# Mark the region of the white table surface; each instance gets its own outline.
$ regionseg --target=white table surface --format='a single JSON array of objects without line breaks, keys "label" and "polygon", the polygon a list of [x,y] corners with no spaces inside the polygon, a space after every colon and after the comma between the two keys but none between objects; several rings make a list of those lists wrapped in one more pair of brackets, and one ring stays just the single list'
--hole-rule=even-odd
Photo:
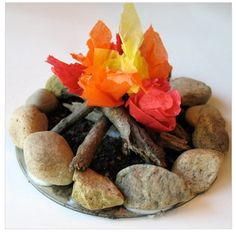
[{"label": "white table surface", "polygon": [[[28,96],[37,89],[44,86],[47,79],[51,74],[50,66],[44,62],[49,54],[68,62],[72,61],[69,55],[70,52],[86,52],[85,44],[90,30],[98,19],[102,19],[114,33],[118,30],[119,19],[123,4],[54,4],[25,4],[7,3],[6,8],[6,125],[13,110],[22,105]],[[28,183],[17,163],[14,147],[6,130],[6,187],[5,192],[6,228],[97,228],[140,228],[231,228],[232,201],[231,196],[231,151],[226,155],[225,160],[217,180],[209,190],[183,206],[167,213],[160,217],[131,219],[111,220],[85,215],[65,208],[49,200]],[[167,48],[173,69],[173,77],[182,76],[188,76],[205,82],[212,87],[213,95],[210,102],[218,107],[226,120],[228,132],[231,136],[231,47],[231,5],[226,3],[211,4],[177,3],[153,3],[151,4],[135,4],[145,30],[150,23],[159,32]]]}]

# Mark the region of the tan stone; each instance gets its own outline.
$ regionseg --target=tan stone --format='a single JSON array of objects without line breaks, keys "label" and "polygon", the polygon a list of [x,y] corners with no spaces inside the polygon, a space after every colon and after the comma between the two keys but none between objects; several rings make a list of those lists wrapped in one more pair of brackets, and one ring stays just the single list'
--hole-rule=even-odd
[{"label": "tan stone", "polygon": [[82,172],[76,170],[73,177],[74,183],[72,194],[73,200],[78,203],[85,208],[91,210],[95,210],[108,208],[116,206],[122,205],[124,201],[123,195],[121,193],[118,189],[109,178],[105,177],[88,168]]},{"label": "tan stone", "polygon": [[217,118],[210,116],[212,115],[206,112],[205,112],[200,115],[196,128],[195,126],[195,129],[192,138],[193,144],[195,148],[213,149],[222,152],[227,152],[229,147],[229,138],[228,134],[223,125],[222,121],[217,119]]},{"label": "tan stone", "polygon": [[206,114],[213,120],[211,121],[217,122],[223,126],[221,127],[225,127],[225,121],[218,109],[208,104],[206,105],[198,105],[188,108],[185,114],[185,118],[186,120],[191,126],[196,127],[197,124],[201,115],[202,114]]},{"label": "tan stone", "polygon": [[41,88],[34,92],[26,101],[26,105],[33,105],[39,109],[41,111],[45,113],[49,113],[53,111],[59,106],[59,102],[54,94],[46,89]]},{"label": "tan stone", "polygon": [[13,112],[9,124],[9,133],[11,137],[14,144],[18,147],[22,149],[24,145],[24,141],[27,136],[35,132],[42,131],[46,131],[48,128],[48,120],[45,114],[41,112],[34,106],[23,106],[18,108]]},{"label": "tan stone", "polygon": [[117,185],[125,196],[125,201],[124,206],[130,210],[137,212],[144,211],[150,211],[157,212],[161,210],[165,210],[171,208],[178,203],[184,202],[192,198],[193,196],[189,189],[182,178],[164,168],[148,164],[136,164],[123,169],[117,174],[116,183]]},{"label": "tan stone", "polygon": [[188,123],[192,126],[195,127],[197,125],[199,118],[201,109],[205,106],[207,105],[198,105],[188,108],[185,114],[185,118]]},{"label": "tan stone", "polygon": [[206,149],[194,149],[183,152],[177,159],[174,163],[171,171],[182,177],[189,186],[193,193],[200,193],[206,191],[212,184],[215,180],[217,176],[219,169],[224,157],[222,153],[214,150]]},{"label": "tan stone", "polygon": [[72,179],[73,173],[69,171],[69,165],[73,157],[73,153],[70,147],[64,138],[57,133],[48,131],[34,133],[28,136],[25,141],[24,148],[24,153],[25,161],[28,171],[30,175],[47,184],[60,185],[67,185],[72,183]]}]

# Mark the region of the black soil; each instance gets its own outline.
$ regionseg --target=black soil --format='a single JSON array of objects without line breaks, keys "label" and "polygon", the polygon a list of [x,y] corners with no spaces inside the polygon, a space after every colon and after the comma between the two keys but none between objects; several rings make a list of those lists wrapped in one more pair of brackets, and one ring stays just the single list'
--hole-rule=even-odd
[{"label": "black soil", "polygon": [[71,113],[68,109],[61,105],[57,108],[57,110],[52,113],[51,113],[47,115],[49,124],[48,129],[51,130],[55,125],[59,123],[61,119],[65,118],[67,116]]},{"label": "black soil", "polygon": [[103,142],[98,149],[91,164],[91,168],[99,173],[108,177],[112,180],[114,181],[116,178],[116,174],[122,169],[134,164],[141,164],[145,162],[139,157],[139,156],[132,152],[131,152],[127,155],[123,154],[122,151],[122,142],[121,138],[113,138],[109,136],[105,136],[103,140]]}]

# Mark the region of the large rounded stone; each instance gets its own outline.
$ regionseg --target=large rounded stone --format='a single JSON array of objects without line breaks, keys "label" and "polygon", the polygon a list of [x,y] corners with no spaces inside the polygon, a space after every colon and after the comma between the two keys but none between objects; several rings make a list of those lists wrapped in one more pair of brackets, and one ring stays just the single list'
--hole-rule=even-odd
[{"label": "large rounded stone", "polygon": [[69,171],[69,165],[73,157],[73,153],[70,147],[64,138],[57,133],[48,131],[34,133],[28,136],[25,141],[24,148],[24,155],[26,166],[30,176],[37,182],[44,185],[67,185],[72,183],[72,177],[73,173]]},{"label": "large rounded stone", "polygon": [[222,153],[214,150],[206,149],[194,149],[183,152],[177,159],[174,163],[171,171],[182,177],[189,186],[193,193],[200,193],[206,191],[216,179],[219,169],[224,157]]},{"label": "large rounded stone", "polygon": [[196,127],[197,124],[201,114],[208,114],[214,122],[220,122],[218,123],[222,125],[222,127],[225,127],[225,121],[218,109],[213,106],[206,104],[208,105],[199,105],[188,108],[185,114],[185,118],[186,120],[191,126]]},{"label": "large rounded stone", "polygon": [[223,152],[227,152],[229,147],[229,137],[227,132],[223,126],[223,125],[222,121],[217,119],[213,117],[209,113],[205,112],[206,113],[201,113],[196,127],[195,128],[192,138],[193,144],[195,148],[213,149],[219,151]]},{"label": "large rounded stone", "polygon": [[59,102],[54,94],[47,90],[48,89],[43,89],[41,88],[31,95],[26,101],[26,105],[33,105],[39,109],[41,111],[45,113],[49,113],[53,111],[59,106]]},{"label": "large rounded stone", "polygon": [[101,175],[88,168],[82,172],[76,170],[73,177],[74,182],[72,194],[72,199],[81,205],[85,208],[91,210],[96,210],[101,209],[108,208],[121,205],[124,203],[124,197],[118,189],[109,178]]},{"label": "large rounded stone", "polygon": [[11,137],[14,144],[18,147],[22,149],[24,145],[24,141],[27,136],[35,132],[42,131],[44,131],[48,129],[48,120],[45,114],[39,111],[36,107],[32,106],[24,106],[17,108],[13,113],[10,120],[9,127],[9,133]]},{"label": "large rounded stone", "polygon": [[174,79],[170,81],[171,86],[175,89],[178,90],[181,96],[181,105],[184,106],[192,106],[197,105],[204,104],[208,101],[211,96],[211,88],[204,83],[190,78],[184,77],[180,77]]},{"label": "large rounded stone", "polygon": [[117,174],[116,183],[119,188],[123,193],[125,197],[125,207],[131,210],[136,212],[145,211],[153,211],[153,212],[170,208],[178,203],[187,201],[193,196],[187,186],[185,185],[184,180],[177,175],[163,168],[157,166],[145,164],[139,164],[130,166],[122,170]]}]

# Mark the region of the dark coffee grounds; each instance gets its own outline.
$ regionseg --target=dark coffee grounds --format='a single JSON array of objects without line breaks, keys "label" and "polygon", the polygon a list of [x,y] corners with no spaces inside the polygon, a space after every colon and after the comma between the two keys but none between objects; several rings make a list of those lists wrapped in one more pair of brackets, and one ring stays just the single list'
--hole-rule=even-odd
[{"label": "dark coffee grounds", "polygon": [[86,136],[92,127],[94,123],[84,119],[82,119],[75,124],[70,127],[61,133],[61,134],[66,140],[70,146],[74,154],[76,154],[78,147],[83,141]]},{"label": "dark coffee grounds", "polygon": [[61,105],[55,110],[55,111],[47,115],[48,119],[49,127],[48,125],[48,130],[51,130],[55,125],[59,123],[61,119],[65,118],[67,116],[71,113],[68,109]]},{"label": "dark coffee grounds", "polygon": [[103,140],[103,142],[98,148],[96,153],[90,166],[91,168],[99,173],[108,177],[112,180],[114,181],[116,178],[116,174],[122,169],[134,164],[141,164],[145,163],[140,157],[131,151],[128,155],[123,154],[122,151],[122,139],[120,138],[114,138],[107,135]]},{"label": "dark coffee grounds", "polygon": [[71,113],[68,109],[63,106],[62,104],[65,103],[71,104],[73,102],[82,102],[83,100],[79,97],[73,95],[69,95],[64,93],[58,99],[60,103],[59,107],[53,112],[47,115],[49,122],[49,130],[51,130],[55,125],[59,123],[59,121],[67,116]]}]

